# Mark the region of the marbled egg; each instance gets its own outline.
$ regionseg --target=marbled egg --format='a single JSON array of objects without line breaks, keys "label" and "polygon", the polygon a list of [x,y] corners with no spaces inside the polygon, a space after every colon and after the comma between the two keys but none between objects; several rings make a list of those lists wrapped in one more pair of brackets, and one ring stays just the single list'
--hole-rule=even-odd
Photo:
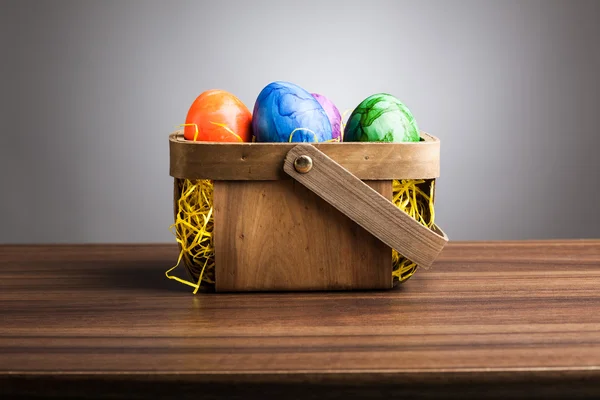
[{"label": "marbled egg", "polygon": [[254,105],[252,123],[253,131],[257,142],[289,142],[291,137],[291,142],[324,142],[332,139],[332,128],[326,113],[321,105],[309,92],[298,86],[289,82],[277,81],[269,84],[261,91]]},{"label": "marbled egg", "polygon": [[333,102],[326,97],[320,94],[316,93],[312,93],[312,95],[320,104],[322,106],[328,117],[332,128],[332,138],[341,140],[341,121],[342,117],[338,109]]},{"label": "marbled egg", "polygon": [[223,90],[208,90],[200,94],[192,104],[188,111],[184,132],[185,139],[189,140],[219,142],[247,142],[251,141],[252,134],[251,129],[251,122],[252,116],[250,112],[243,102],[234,95]]},{"label": "marbled egg", "polygon": [[416,122],[412,114],[405,105],[392,95],[384,93],[371,95],[359,104],[349,117],[348,122],[345,127],[343,140],[346,142],[360,141],[369,142],[415,142],[420,140],[419,130]]}]

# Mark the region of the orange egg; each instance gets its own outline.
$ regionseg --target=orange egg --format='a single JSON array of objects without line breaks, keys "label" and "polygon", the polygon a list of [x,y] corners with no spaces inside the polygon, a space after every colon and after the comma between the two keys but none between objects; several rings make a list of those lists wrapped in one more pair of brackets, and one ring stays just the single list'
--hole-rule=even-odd
[{"label": "orange egg", "polygon": [[187,114],[184,135],[185,139],[189,140],[219,142],[249,142],[252,138],[251,121],[252,117],[251,113],[245,105],[237,97],[230,93],[222,90],[207,90],[200,94],[192,104]]}]

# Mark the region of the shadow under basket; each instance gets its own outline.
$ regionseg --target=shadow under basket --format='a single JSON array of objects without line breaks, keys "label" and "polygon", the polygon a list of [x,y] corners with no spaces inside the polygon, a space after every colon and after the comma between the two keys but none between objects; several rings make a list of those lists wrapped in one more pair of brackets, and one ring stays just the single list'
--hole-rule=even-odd
[{"label": "shadow under basket", "polygon": [[[392,203],[393,180],[420,179],[423,191],[431,188],[439,174],[440,141],[432,136],[421,132],[421,142],[398,143],[219,143],[186,141],[181,130],[170,135],[170,174],[174,179],[175,216],[184,181],[210,180],[212,184],[212,237],[214,245],[214,265],[210,283],[202,289],[221,292],[274,291],[315,291],[389,289],[395,284],[392,274],[392,249],[423,268],[429,269],[449,239],[437,225],[424,226]],[[182,260],[191,279],[197,283],[203,266],[184,253]]]}]

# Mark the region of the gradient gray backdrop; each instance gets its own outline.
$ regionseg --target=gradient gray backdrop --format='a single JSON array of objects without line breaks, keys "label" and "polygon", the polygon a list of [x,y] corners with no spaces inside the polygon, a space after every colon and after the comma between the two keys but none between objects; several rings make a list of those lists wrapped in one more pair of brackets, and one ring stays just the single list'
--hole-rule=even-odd
[{"label": "gradient gray backdrop", "polygon": [[251,110],[260,89],[273,80],[288,80],[330,97],[342,110],[352,108],[370,94],[385,91],[399,97],[413,111],[422,129],[442,138],[442,175],[438,185],[437,220],[453,240],[600,237],[599,121],[600,111],[600,1],[307,1],[1,1],[0,24],[1,33],[0,242],[175,242],[168,228],[172,221],[172,181],[168,174],[168,134],[184,120],[189,105],[204,89],[221,88],[237,94]]}]

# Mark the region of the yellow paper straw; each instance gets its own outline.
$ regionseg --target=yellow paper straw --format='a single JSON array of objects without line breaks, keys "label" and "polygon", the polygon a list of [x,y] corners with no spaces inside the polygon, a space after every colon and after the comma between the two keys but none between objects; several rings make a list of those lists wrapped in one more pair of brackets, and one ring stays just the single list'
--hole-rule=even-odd
[{"label": "yellow paper straw", "polygon": [[290,143],[292,142],[294,133],[298,131],[305,131],[309,132],[313,134],[314,142],[318,142],[317,136],[314,131],[311,130],[306,128],[295,128],[291,133],[289,137],[289,141]]},{"label": "yellow paper straw", "polygon": [[198,135],[199,137],[199,132],[198,125],[194,123],[187,123],[185,124],[181,124],[176,127],[180,127],[193,126],[195,127],[195,132],[194,136],[193,141],[197,141]]}]

